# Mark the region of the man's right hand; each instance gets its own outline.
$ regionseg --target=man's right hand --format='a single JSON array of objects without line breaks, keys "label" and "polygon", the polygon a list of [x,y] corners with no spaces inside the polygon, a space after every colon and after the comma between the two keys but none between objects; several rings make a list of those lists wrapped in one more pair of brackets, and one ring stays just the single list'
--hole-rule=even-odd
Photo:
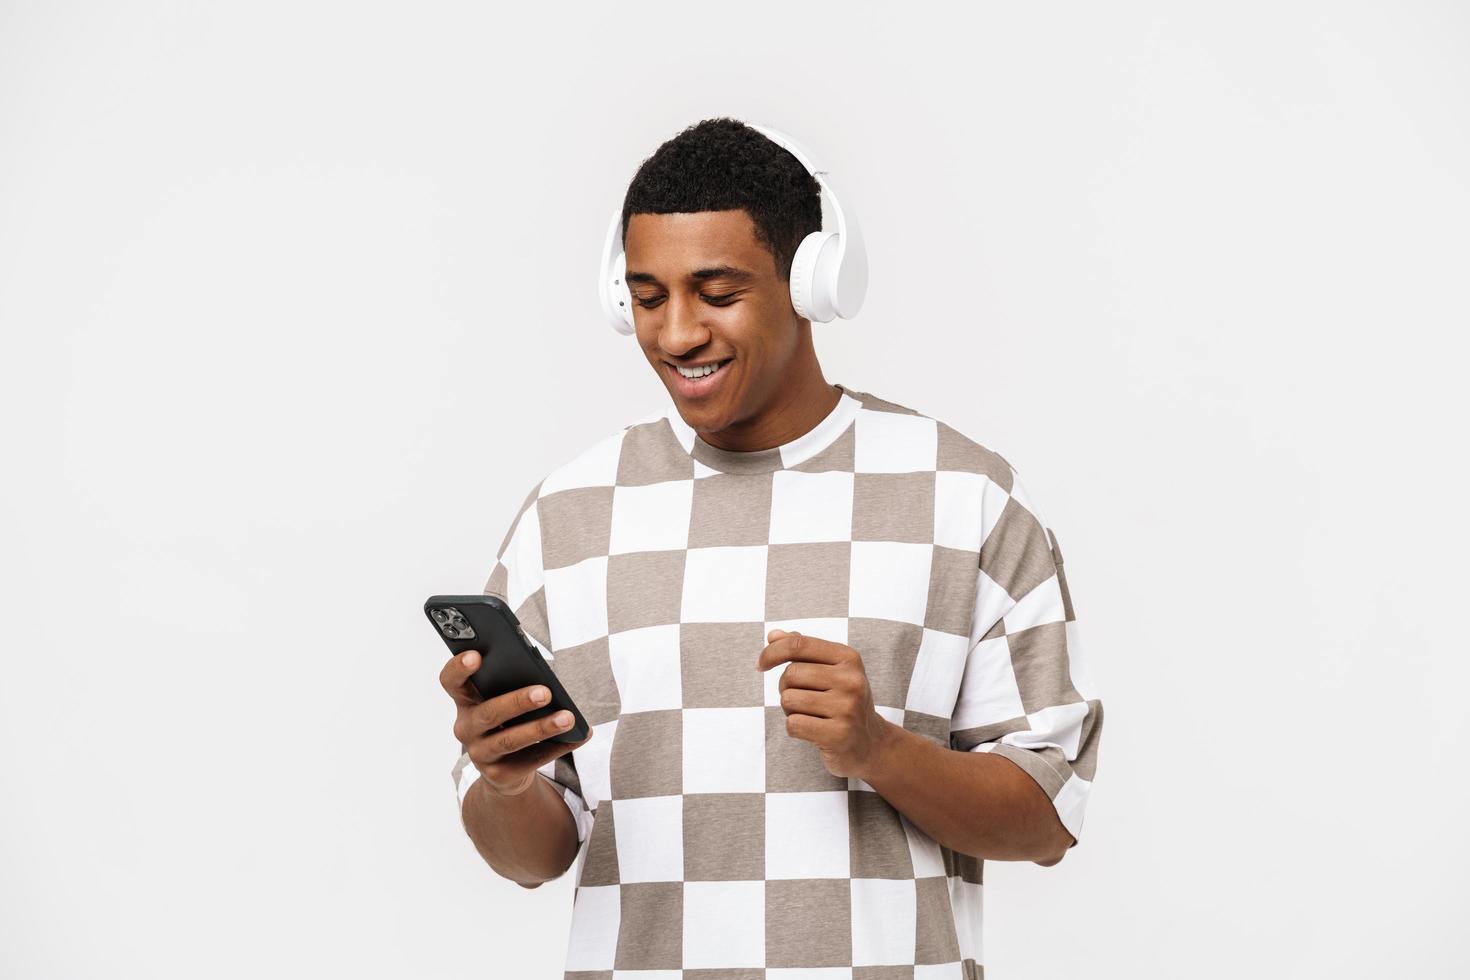
[{"label": "man's right hand", "polygon": [[[440,683],[456,704],[454,733],[492,792],[505,797],[520,795],[532,785],[536,777],[536,770],[550,761],[585,744],[593,736],[576,743],[544,742],[547,738],[569,728],[573,720],[570,712],[564,710],[535,719],[511,723],[515,719],[534,709],[543,707],[546,702],[533,700],[532,693],[543,692],[548,699],[551,692],[543,685],[530,685],[484,700],[469,679],[480,664],[480,652],[471,650],[450,658],[441,671]],[[557,724],[560,717],[565,717],[565,724]]]}]

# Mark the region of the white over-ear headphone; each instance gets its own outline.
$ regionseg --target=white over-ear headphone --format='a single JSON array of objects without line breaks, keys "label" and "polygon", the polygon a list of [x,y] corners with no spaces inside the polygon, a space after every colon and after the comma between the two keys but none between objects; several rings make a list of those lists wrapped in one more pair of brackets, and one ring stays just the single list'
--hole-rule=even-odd
[{"label": "white over-ear headphone", "polygon": [[[790,297],[797,315],[818,322],[827,322],[838,316],[850,320],[857,314],[865,297],[868,276],[867,255],[856,216],[844,210],[825,171],[814,170],[807,154],[788,136],[766,126],[747,124],[790,152],[816,180],[829,200],[837,230],[812,232],[801,241],[793,257],[790,273]],[[599,273],[599,292],[604,310],[615,331],[629,336],[635,332],[631,293],[623,277],[627,266],[622,241],[621,204],[612,216],[603,250]]]}]

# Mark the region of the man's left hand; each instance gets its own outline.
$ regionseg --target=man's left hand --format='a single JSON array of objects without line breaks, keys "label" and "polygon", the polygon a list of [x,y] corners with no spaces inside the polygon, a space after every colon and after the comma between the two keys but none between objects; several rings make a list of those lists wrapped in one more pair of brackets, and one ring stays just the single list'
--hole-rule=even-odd
[{"label": "man's left hand", "polygon": [[779,679],[780,703],[785,712],[787,733],[817,745],[825,768],[835,776],[862,778],[887,742],[891,724],[876,712],[862,659],[858,652],[845,644],[773,628],[757,660],[757,669],[763,671],[787,661],[791,662]]}]

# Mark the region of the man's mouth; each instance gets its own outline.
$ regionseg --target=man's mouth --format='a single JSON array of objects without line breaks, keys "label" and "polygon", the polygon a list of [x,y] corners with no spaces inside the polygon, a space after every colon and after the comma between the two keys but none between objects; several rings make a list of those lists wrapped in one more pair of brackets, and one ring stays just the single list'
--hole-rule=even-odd
[{"label": "man's mouth", "polygon": [[683,396],[693,398],[707,395],[720,385],[726,373],[726,367],[733,358],[728,358],[723,360],[685,368],[666,362],[677,391]]}]

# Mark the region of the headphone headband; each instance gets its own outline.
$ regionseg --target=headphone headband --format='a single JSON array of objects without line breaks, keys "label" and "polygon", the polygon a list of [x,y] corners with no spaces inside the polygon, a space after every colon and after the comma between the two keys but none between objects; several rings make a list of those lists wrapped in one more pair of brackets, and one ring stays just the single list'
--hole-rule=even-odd
[{"label": "headphone headband", "polygon": [[[856,216],[844,210],[826,171],[816,170],[804,150],[786,134],[762,125],[746,124],[790,152],[817,182],[829,201],[837,230],[812,232],[801,241],[793,257],[790,273],[790,296],[797,315],[818,322],[827,322],[837,317],[850,320],[857,314],[865,297],[868,274],[866,250]],[[614,212],[606,235],[599,271],[599,292],[606,317],[617,332],[627,335],[635,333],[631,293],[623,278],[627,264],[622,244],[621,204]]]}]

